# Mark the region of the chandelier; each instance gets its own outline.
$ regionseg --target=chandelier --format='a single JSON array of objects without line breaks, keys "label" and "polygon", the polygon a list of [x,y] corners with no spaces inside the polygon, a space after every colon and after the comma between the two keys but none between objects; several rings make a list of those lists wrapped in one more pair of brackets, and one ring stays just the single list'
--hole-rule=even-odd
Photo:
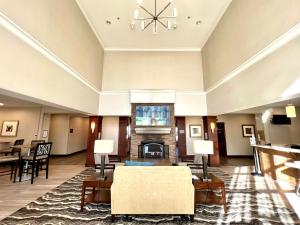
[{"label": "chandelier", "polygon": [[[172,0],[167,0],[167,2],[165,6],[159,11],[157,8],[157,0],[154,0],[154,12],[152,12],[144,7],[142,4],[144,0],[137,0],[138,10],[137,8],[134,12],[134,18],[131,24],[131,28],[134,29],[136,25],[136,23],[140,21],[141,23],[141,30],[143,31],[148,28],[152,25],[154,35],[158,32],[158,24],[159,24],[163,27],[168,30],[176,29],[177,28],[176,21],[171,21],[174,20],[177,16],[177,8],[173,7],[172,13],[173,14],[168,16],[163,14],[171,5],[172,4]],[[144,17],[140,17],[140,10],[146,14],[146,16]]]}]

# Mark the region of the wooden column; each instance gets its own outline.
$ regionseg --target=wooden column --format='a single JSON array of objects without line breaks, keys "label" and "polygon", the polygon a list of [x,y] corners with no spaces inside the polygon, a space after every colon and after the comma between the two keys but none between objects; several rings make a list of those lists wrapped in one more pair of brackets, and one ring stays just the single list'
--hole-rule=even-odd
[{"label": "wooden column", "polygon": [[[214,154],[213,155],[209,155],[208,161],[210,166],[217,167],[215,166],[220,166],[220,161],[219,152],[218,141],[216,125],[217,123],[217,117],[215,116],[205,116],[203,117],[204,135],[204,139],[213,141],[214,150]],[[211,124],[214,123],[215,125],[215,127],[213,131],[211,128]]]},{"label": "wooden column", "polygon": [[128,140],[127,137],[127,126],[128,126],[130,122],[130,118],[128,117],[119,117],[119,130],[118,147],[118,157],[119,155],[122,159],[126,158],[129,146]]},{"label": "wooden column", "polygon": [[[102,117],[100,116],[90,116],[89,119],[88,135],[87,146],[86,162],[85,166],[91,166],[95,165],[94,156],[94,143],[96,139],[98,139],[99,135],[101,138],[102,126]],[[93,122],[95,125],[94,133],[93,131],[92,133],[91,125]]]},{"label": "wooden column", "polygon": [[179,155],[179,157],[186,156],[186,130],[185,117],[176,117],[175,120],[176,126],[178,129],[178,137],[177,144]]}]

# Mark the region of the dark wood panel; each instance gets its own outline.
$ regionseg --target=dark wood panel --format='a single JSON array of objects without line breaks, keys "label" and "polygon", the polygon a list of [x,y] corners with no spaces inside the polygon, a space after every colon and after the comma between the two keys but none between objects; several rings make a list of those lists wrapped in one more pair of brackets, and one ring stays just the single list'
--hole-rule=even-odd
[{"label": "dark wood panel", "polygon": [[[92,166],[95,164],[94,155],[94,143],[96,139],[101,138],[102,126],[102,117],[100,116],[91,116],[90,118],[89,116],[89,121],[88,136],[87,145],[86,164],[84,165],[88,166]],[[94,132],[92,132],[91,125],[94,122],[96,126],[95,127]]]},{"label": "dark wood panel", "polygon": [[127,126],[128,126],[130,122],[130,118],[128,117],[119,117],[119,130],[118,147],[118,154],[122,159],[126,158],[128,150],[129,142],[128,144],[127,133]]},{"label": "dark wood panel", "polygon": [[175,120],[176,127],[178,128],[178,137],[177,144],[179,155],[179,157],[186,156],[186,128],[185,117],[176,117]]},{"label": "dark wood panel", "polygon": [[[203,117],[204,135],[205,139],[213,141],[214,150],[214,154],[213,155],[209,155],[208,161],[210,166],[220,166],[219,145],[218,147],[218,143],[217,128],[216,126],[217,122],[217,117],[215,116],[205,116]],[[215,128],[213,131],[211,128],[211,123],[213,123],[215,124]]]}]

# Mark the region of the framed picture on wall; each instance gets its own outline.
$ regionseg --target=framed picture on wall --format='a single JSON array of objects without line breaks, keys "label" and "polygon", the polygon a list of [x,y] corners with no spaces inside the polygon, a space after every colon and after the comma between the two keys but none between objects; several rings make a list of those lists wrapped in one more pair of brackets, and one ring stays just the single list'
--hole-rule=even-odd
[{"label": "framed picture on wall", "polygon": [[190,137],[196,137],[194,138],[198,137],[202,137],[202,126],[200,125],[189,125]]},{"label": "framed picture on wall", "polygon": [[17,136],[18,127],[19,121],[15,120],[17,121],[3,121],[1,133],[1,136],[8,137],[12,137]]},{"label": "framed picture on wall", "polygon": [[43,130],[42,133],[42,138],[48,138],[48,130]]},{"label": "framed picture on wall", "polygon": [[242,124],[242,131],[243,137],[252,137],[253,133],[255,136],[255,125],[248,124],[244,124],[243,126]]}]

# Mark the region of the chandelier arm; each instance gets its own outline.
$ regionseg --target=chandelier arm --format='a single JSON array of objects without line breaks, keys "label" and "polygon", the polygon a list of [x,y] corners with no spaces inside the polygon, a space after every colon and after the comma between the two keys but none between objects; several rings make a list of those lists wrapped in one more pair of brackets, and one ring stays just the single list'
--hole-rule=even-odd
[{"label": "chandelier arm", "polygon": [[152,13],[150,13],[147,9],[140,5],[139,7],[149,14],[150,16],[155,17]]},{"label": "chandelier arm", "polygon": [[168,29],[167,25],[166,25],[158,19],[157,21],[163,26],[167,29]]},{"label": "chandelier arm", "polygon": [[170,2],[155,16],[159,17],[171,4]]},{"label": "chandelier arm", "polygon": [[177,17],[174,16],[165,16],[161,17],[158,17],[158,19],[173,19]]},{"label": "chandelier arm", "polygon": [[146,18],[139,18],[133,19],[136,21],[151,20],[149,19],[153,20],[153,17],[150,17]]},{"label": "chandelier arm", "polygon": [[150,23],[151,25],[154,20],[153,18],[144,28],[144,30],[148,28],[146,27],[149,27]]}]

